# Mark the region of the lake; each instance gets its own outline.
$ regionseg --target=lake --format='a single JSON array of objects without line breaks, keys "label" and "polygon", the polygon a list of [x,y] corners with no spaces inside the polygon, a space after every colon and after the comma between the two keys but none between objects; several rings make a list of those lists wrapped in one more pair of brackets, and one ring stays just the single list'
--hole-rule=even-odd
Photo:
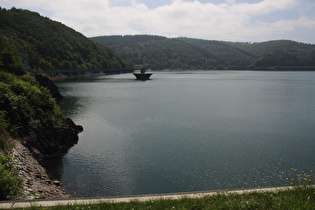
[{"label": "lake", "polygon": [[[130,195],[183,192],[243,188],[282,186],[291,184],[285,179],[300,173],[308,173],[315,168],[315,72],[225,71],[183,71],[179,72],[154,72],[149,81],[137,81],[132,74],[111,75],[95,77],[92,83],[89,78],[65,80],[57,83],[64,98],[60,106],[74,122],[84,127],[84,131],[79,135],[79,142],[59,161],[50,169],[50,173],[61,181],[69,193],[78,197]],[[291,168],[299,169],[294,172]]]}]

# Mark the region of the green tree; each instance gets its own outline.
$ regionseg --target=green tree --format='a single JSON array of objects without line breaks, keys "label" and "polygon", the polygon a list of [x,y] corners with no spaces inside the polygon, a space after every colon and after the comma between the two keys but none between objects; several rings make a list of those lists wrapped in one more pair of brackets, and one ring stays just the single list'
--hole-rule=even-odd
[{"label": "green tree", "polygon": [[[108,61],[112,61],[117,65],[113,68],[117,68],[124,65],[123,61],[111,50],[105,47],[95,43],[81,34],[59,22],[53,21],[48,18],[44,17],[37,13],[26,10],[12,8],[11,10],[0,9],[0,34],[6,36],[9,41],[14,44],[17,50],[21,54],[29,54],[30,62],[30,67],[32,70],[45,69],[53,69],[57,70],[62,68],[67,69],[78,69],[83,64],[92,64],[91,68],[97,69],[101,67],[100,63],[105,60]],[[11,58],[7,56],[5,57],[8,61]],[[69,62],[71,66],[65,63],[64,61]]]},{"label": "green tree", "polygon": [[70,62],[65,60],[63,62],[62,60],[61,68],[64,70],[71,70],[72,68],[72,66]]},{"label": "green tree", "polygon": [[9,43],[8,39],[0,35],[0,70],[8,72],[14,74],[18,75],[22,75],[24,74],[24,70],[22,60],[21,58],[16,51],[13,46]]}]

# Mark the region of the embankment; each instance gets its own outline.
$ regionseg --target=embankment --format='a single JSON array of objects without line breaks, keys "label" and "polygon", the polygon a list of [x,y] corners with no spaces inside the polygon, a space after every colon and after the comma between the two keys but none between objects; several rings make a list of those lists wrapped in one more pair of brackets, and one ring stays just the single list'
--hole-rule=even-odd
[{"label": "embankment", "polygon": [[14,145],[13,148],[7,146],[5,147],[1,146],[0,152],[10,152],[13,159],[14,165],[19,171],[19,175],[22,179],[23,191],[22,199],[47,198],[66,198],[70,197],[62,188],[62,184],[57,180],[51,180],[44,169],[48,161],[54,158],[63,156],[68,150],[78,142],[78,134],[83,131],[82,126],[77,125],[69,118],[65,117],[56,102],[62,98],[56,85],[49,79],[40,75],[32,76],[18,76],[0,72],[0,79],[2,90],[0,100],[1,126],[1,145]]},{"label": "embankment", "polygon": [[15,167],[19,170],[19,175],[23,180],[23,185],[22,198],[28,200],[43,198],[55,199],[58,198],[70,198],[71,196],[65,192],[60,182],[49,178],[45,170],[42,166],[32,155],[28,148],[27,148],[18,141],[14,141],[15,146],[12,152],[12,159],[13,157]]}]

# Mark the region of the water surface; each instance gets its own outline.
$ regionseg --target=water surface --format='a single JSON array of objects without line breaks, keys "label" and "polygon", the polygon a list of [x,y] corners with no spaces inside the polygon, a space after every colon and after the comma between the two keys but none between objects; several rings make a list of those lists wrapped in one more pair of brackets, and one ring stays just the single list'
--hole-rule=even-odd
[{"label": "water surface", "polygon": [[315,72],[262,72],[240,71],[211,71],[207,72],[154,72],[150,81],[137,81],[132,74],[115,75],[96,77],[92,83],[89,79],[71,80],[57,83],[65,98],[62,103],[62,107],[75,122],[83,126],[84,130],[79,137],[79,143],[70,150],[55,169],[68,191],[75,196],[102,196],[148,194],[256,187],[287,185],[286,177],[291,176],[290,167],[306,172],[314,169],[315,128]]}]

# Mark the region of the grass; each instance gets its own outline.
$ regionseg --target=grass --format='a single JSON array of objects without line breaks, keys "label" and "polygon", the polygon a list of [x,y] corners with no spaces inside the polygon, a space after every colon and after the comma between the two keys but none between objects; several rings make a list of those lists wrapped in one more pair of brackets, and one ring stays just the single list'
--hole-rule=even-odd
[{"label": "grass", "polygon": [[31,209],[71,209],[75,210],[82,209],[158,209],[197,209],[269,209],[315,209],[315,188],[310,186],[298,186],[294,188],[282,191],[270,192],[256,192],[241,194],[231,194],[220,193],[220,192],[213,196],[208,196],[201,198],[183,198],[178,200],[164,199],[154,200],[142,202],[136,200],[126,203],[110,203],[108,202],[91,205],[71,205],[51,207],[32,207]]}]

